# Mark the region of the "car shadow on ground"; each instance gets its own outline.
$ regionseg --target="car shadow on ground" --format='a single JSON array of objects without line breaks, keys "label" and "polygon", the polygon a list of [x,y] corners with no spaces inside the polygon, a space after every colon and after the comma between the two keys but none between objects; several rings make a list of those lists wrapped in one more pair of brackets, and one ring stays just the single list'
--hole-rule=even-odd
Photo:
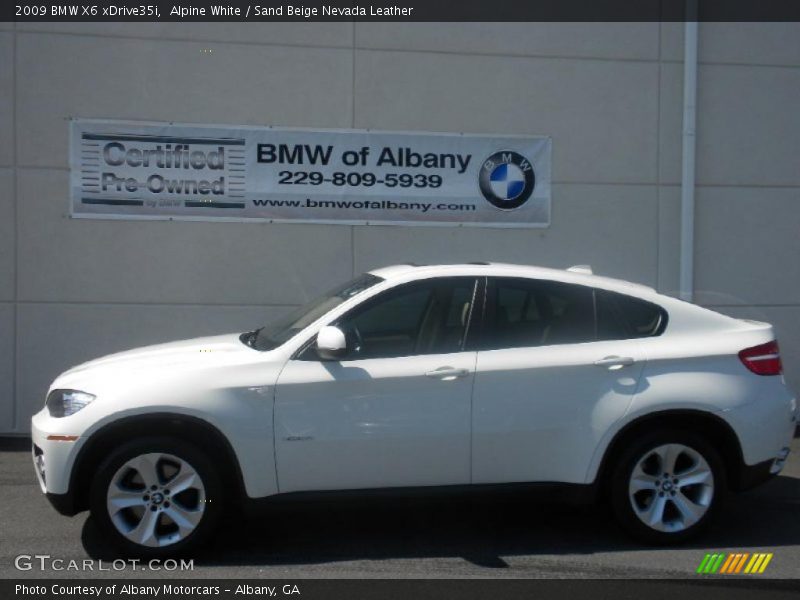
[{"label": "car shadow on ground", "polygon": [[[339,500],[274,506],[255,519],[230,515],[215,541],[194,556],[196,566],[280,566],[320,564],[343,561],[448,557],[460,557],[476,565],[488,568],[508,568],[503,556],[525,555],[582,554],[644,550],[649,548],[631,540],[615,525],[608,508],[603,506],[581,507],[549,503],[538,497],[521,494],[462,498]],[[714,526],[698,540],[682,547],[701,549],[771,547],[800,544],[800,520],[796,517],[800,502],[800,479],[780,475],[757,490],[729,496]],[[82,539],[87,553],[94,558],[111,559],[116,557],[104,540],[100,539],[91,518],[85,522]]]}]

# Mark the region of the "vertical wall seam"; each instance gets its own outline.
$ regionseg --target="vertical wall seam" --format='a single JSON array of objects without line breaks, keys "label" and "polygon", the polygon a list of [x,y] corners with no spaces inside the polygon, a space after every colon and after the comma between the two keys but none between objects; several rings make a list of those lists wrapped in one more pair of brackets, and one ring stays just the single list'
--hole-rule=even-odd
[{"label": "vertical wall seam", "polygon": [[[356,117],[356,20],[352,21],[352,53],[351,76],[351,127],[355,129]],[[351,241],[351,274],[355,278],[356,270],[355,245],[355,239],[356,225],[350,225]]]},{"label": "vertical wall seam", "polygon": [[662,292],[660,267],[662,235],[661,234],[661,193],[660,160],[661,99],[662,87],[662,65],[661,61],[662,57],[661,51],[663,23],[658,22],[657,47],[657,84],[656,123],[656,151],[655,155],[656,181],[656,230],[655,234],[656,244],[655,252],[656,268],[655,286],[658,291]]},{"label": "vertical wall seam", "polygon": [[12,156],[12,203],[13,237],[12,254],[13,276],[12,328],[11,387],[11,428],[13,432],[19,432],[19,415],[18,404],[20,400],[17,387],[18,381],[18,352],[19,348],[18,333],[18,317],[19,255],[18,190],[18,159],[17,142],[18,138],[17,119],[17,24],[14,23],[12,32],[11,65],[11,102],[12,130],[11,134]]},{"label": "vertical wall seam", "polygon": [[351,225],[351,249],[350,247],[351,255],[351,274],[354,278],[356,274],[355,247],[355,225]]},{"label": "vertical wall seam", "polygon": [[687,0],[687,20],[684,25],[683,113],[682,138],[681,216],[680,279],[680,299],[692,302],[694,297],[694,242],[696,143],[696,111],[698,28],[697,17],[697,0]]},{"label": "vertical wall seam", "polygon": [[352,52],[351,75],[351,127],[355,129],[356,99],[356,21],[353,19],[352,26]]}]

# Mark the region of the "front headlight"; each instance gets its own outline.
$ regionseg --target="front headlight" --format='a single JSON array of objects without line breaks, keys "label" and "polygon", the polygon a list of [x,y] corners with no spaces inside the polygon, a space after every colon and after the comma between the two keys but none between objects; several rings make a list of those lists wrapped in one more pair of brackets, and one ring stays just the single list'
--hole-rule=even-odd
[{"label": "front headlight", "polygon": [[95,399],[94,395],[84,392],[73,390],[57,389],[48,394],[46,402],[46,406],[51,416],[57,418],[69,416],[79,411]]}]

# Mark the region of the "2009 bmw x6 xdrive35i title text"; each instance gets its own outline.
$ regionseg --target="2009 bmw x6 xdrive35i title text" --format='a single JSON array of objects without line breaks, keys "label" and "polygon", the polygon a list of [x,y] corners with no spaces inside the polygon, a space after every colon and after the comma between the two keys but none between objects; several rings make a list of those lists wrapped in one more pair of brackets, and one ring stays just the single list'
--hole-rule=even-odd
[{"label": "2009 bmw x6 xdrive35i title text", "polygon": [[540,483],[609,498],[620,524],[635,536],[654,542],[681,541],[700,531],[716,511],[725,490],[747,488],[782,470],[797,417],[796,400],[784,383],[779,352],[771,325],[734,319],[657,293],[646,287],[592,275],[587,269],[559,270],[497,264],[392,266],[362,275],[274,323],[251,332],[184,341],[123,352],[75,367],[58,377],[47,394],[46,407],[33,418],[34,461],[41,486],[58,510],[68,515],[90,508],[99,526],[129,554],[159,556],[184,551],[208,537],[225,509],[248,501],[299,492]]}]

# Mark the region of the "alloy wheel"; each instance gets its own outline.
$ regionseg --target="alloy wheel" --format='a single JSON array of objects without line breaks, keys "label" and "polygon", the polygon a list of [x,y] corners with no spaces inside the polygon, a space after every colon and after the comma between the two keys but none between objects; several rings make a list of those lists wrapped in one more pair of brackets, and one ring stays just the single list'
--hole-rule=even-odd
[{"label": "alloy wheel", "polygon": [[128,540],[136,544],[151,547],[161,547],[173,544],[186,538],[197,528],[203,516],[206,498],[203,482],[194,467],[179,457],[165,453],[148,453],[131,458],[118,469],[110,481],[106,496],[106,506],[113,525]]},{"label": "alloy wheel", "polygon": [[673,533],[688,529],[698,522],[709,511],[714,495],[714,478],[710,465],[699,452],[688,446],[676,442],[658,446],[646,452],[636,463],[631,473],[628,485],[629,498],[635,514],[646,526],[660,532]]}]

